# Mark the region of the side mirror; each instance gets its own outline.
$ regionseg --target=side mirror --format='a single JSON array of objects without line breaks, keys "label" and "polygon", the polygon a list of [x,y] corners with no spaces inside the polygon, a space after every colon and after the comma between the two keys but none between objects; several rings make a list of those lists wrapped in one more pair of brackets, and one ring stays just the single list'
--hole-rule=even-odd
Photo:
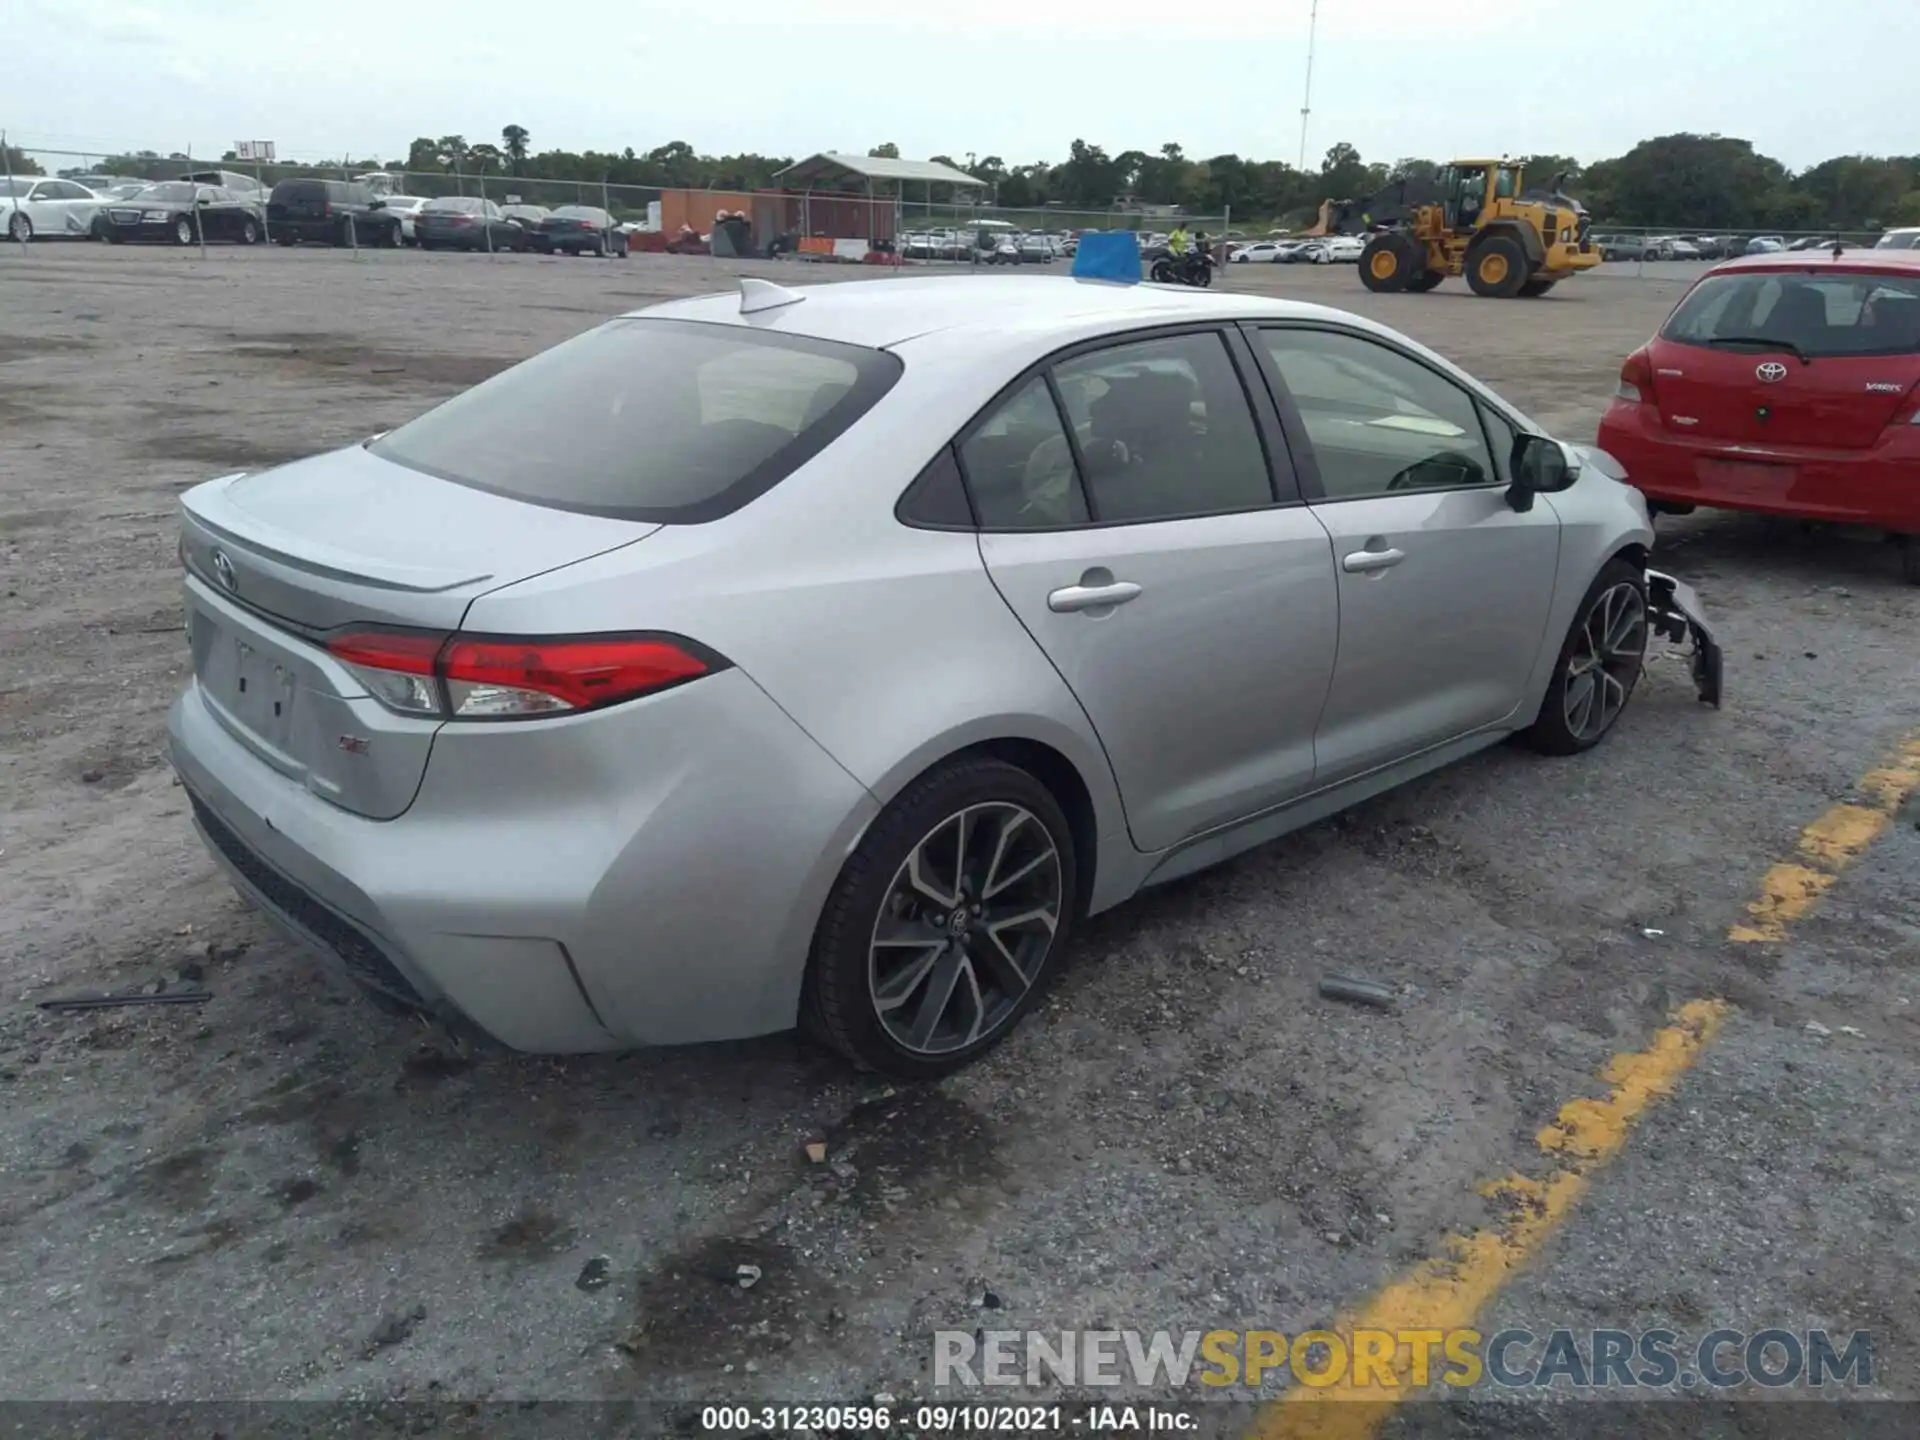
[{"label": "side mirror", "polygon": [[1581,474],[1581,463],[1577,455],[1562,442],[1540,435],[1523,434],[1516,436],[1510,457],[1511,484],[1506,494],[1507,503],[1517,512],[1524,513],[1531,510],[1535,494],[1561,492],[1572,486]]}]

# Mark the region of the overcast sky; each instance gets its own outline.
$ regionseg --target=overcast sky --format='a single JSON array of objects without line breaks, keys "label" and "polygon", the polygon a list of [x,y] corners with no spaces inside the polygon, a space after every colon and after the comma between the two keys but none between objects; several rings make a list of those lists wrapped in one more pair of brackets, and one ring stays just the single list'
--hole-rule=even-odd
[{"label": "overcast sky", "polygon": [[[806,153],[895,142],[907,158],[999,154],[1011,164],[1062,158],[1075,136],[1117,151],[1177,140],[1196,158],[1224,151],[1292,161],[1299,155],[1309,0],[1023,0],[994,4],[907,0],[876,6],[846,0],[577,0],[548,6],[517,0],[349,0],[277,6],[249,0],[5,0],[15,19],[0,43],[0,126],[27,148],[188,150],[213,156],[240,138],[275,139],[284,158],[403,157],[413,136],[456,133],[497,143],[503,124],[525,125],[536,148],[642,150],[678,138],[705,152]],[[1798,0],[1550,0],[1464,6],[1415,0],[1321,0],[1307,155],[1347,139],[1369,160],[1511,152],[1606,158],[1651,135],[1686,130],[1742,136],[1796,169],[1836,154],[1920,152],[1920,4],[1819,9]]]}]

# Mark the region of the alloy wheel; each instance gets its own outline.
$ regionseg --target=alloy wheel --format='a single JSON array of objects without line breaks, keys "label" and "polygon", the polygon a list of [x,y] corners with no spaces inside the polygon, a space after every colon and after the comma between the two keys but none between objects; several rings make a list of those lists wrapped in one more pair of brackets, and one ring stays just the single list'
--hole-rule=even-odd
[{"label": "alloy wheel", "polygon": [[870,940],[868,984],[873,1011],[890,1039],[910,1053],[932,1057],[971,1047],[1003,1026],[1043,972],[1060,924],[1064,886],[1058,846],[1044,823],[1023,806],[1003,801],[971,805],[938,824],[914,846],[888,886]]},{"label": "alloy wheel", "polygon": [[1568,730],[1580,741],[1592,740],[1607,731],[1623,709],[1641,670],[1648,639],[1645,599],[1638,587],[1623,581],[1604,590],[1592,603],[1577,632],[1569,659],[1563,695],[1563,714]]}]

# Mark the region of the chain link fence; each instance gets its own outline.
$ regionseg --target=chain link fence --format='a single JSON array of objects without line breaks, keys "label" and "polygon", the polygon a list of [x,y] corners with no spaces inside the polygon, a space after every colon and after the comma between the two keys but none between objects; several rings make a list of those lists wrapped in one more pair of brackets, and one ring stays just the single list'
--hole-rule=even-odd
[{"label": "chain link fence", "polygon": [[27,148],[22,152],[47,175],[73,179],[103,192],[119,185],[178,179],[188,174],[223,176],[227,188],[264,199],[281,180],[319,178],[358,182],[387,197],[482,197],[502,205],[552,209],[569,204],[605,208],[622,222],[677,238],[689,230],[704,243],[723,214],[746,215],[758,250],[764,252],[776,236],[867,240],[879,253],[908,262],[993,263],[1003,237],[1024,246],[1023,258],[1059,257],[1086,231],[1132,230],[1140,235],[1143,250],[1150,250],[1177,226],[1223,239],[1231,216],[1186,214],[1169,209],[1040,207],[1024,209],[941,198],[938,186],[930,196],[901,196],[877,186],[871,191],[788,190],[636,186],[589,178],[532,177],[492,168],[460,167],[424,171],[342,162],[252,162],[175,153],[135,155]]}]

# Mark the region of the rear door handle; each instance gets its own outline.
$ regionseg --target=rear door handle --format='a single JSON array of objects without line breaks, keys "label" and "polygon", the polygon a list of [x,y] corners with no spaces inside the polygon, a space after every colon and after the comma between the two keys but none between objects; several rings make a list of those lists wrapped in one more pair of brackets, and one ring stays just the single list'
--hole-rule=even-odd
[{"label": "rear door handle", "polygon": [[1048,595],[1049,610],[1058,613],[1070,613],[1114,606],[1128,602],[1142,593],[1142,587],[1137,583],[1120,581],[1096,585],[1075,585],[1055,590]]},{"label": "rear door handle", "polygon": [[1405,559],[1405,552],[1395,547],[1378,550],[1365,549],[1349,553],[1342,558],[1342,569],[1349,573],[1363,573],[1380,571],[1394,567]]}]

